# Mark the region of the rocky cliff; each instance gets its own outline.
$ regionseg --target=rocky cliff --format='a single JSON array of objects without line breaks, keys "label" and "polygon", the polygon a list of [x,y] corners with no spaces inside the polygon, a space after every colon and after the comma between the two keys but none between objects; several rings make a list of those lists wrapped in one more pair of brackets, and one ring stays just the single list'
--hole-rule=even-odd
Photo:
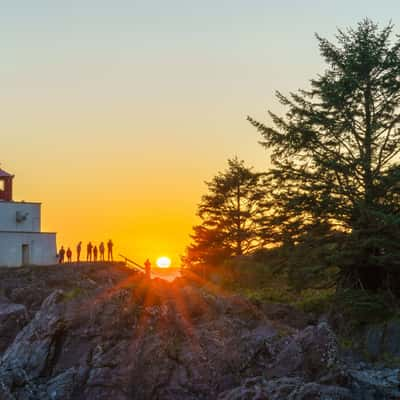
[{"label": "rocky cliff", "polygon": [[171,283],[158,279],[147,281],[143,275],[117,265],[64,266],[25,268],[0,271],[0,400],[18,399],[73,400],[128,400],[165,399],[169,400],[220,399],[283,399],[302,400],[325,399],[399,399],[399,370],[374,366],[345,359],[341,355],[335,335],[326,322],[312,320],[289,308],[266,305],[254,305],[239,297],[211,288],[205,289],[200,283],[179,279]]}]

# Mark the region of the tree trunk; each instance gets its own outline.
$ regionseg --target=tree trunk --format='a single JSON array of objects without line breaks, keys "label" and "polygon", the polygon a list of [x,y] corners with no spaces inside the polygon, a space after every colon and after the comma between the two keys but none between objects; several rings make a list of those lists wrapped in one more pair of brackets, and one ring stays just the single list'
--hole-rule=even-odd
[{"label": "tree trunk", "polygon": [[238,182],[237,187],[236,199],[237,203],[237,211],[236,209],[237,214],[236,223],[237,227],[236,248],[236,255],[240,257],[243,253],[242,249],[241,228],[241,207],[240,203],[241,199],[240,182]]},{"label": "tree trunk", "polygon": [[364,93],[365,124],[364,149],[365,152],[364,157],[364,191],[364,200],[367,211],[373,204],[374,199],[373,192],[372,167],[372,134],[373,136],[372,128],[372,113],[373,101],[371,91],[371,85],[369,77],[367,80],[366,87]]}]

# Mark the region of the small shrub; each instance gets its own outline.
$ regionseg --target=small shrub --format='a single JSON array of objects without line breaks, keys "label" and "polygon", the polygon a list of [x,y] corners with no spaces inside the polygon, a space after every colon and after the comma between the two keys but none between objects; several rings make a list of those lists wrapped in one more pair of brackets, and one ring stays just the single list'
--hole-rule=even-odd
[{"label": "small shrub", "polygon": [[359,326],[386,321],[394,316],[396,312],[396,308],[389,297],[387,293],[383,292],[379,293],[373,293],[359,289],[346,289],[336,293],[335,300],[337,311],[341,312],[346,319],[351,321],[354,326]]},{"label": "small shrub", "polygon": [[83,293],[83,292],[82,288],[76,287],[64,293],[63,298],[64,296],[64,301],[69,301],[76,298]]},{"label": "small shrub", "polygon": [[331,308],[334,303],[335,293],[335,287],[330,289],[307,289],[301,292],[301,299],[295,303],[295,306],[306,312],[311,312],[319,314],[327,313]]}]

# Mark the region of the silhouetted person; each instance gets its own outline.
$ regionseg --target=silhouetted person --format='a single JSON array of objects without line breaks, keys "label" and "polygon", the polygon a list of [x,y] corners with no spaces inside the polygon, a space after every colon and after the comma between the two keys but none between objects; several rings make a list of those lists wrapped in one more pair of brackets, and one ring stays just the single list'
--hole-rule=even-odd
[{"label": "silhouetted person", "polygon": [[93,254],[94,262],[98,262],[97,261],[98,250],[96,244],[93,249]]},{"label": "silhouetted person", "polygon": [[101,242],[99,246],[100,260],[100,261],[105,261],[105,247],[103,242]]},{"label": "silhouetted person", "polygon": [[64,262],[65,250],[62,245],[61,248],[59,252],[59,263],[63,263]]},{"label": "silhouetted person", "polygon": [[145,275],[147,279],[151,279],[151,263],[149,259],[146,259],[145,264],[144,262],[145,268]]},{"label": "silhouetted person", "polygon": [[82,244],[81,240],[78,244],[76,249],[77,253],[77,261],[79,264],[80,260],[80,257]]},{"label": "silhouetted person", "polygon": [[108,252],[108,261],[113,261],[113,243],[110,239],[107,244]]},{"label": "silhouetted person", "polygon": [[87,246],[87,260],[88,262],[92,261],[92,252],[93,246],[90,241]]},{"label": "silhouetted person", "polygon": [[68,246],[68,248],[66,252],[67,259],[70,264],[72,261],[72,252],[70,248]]}]

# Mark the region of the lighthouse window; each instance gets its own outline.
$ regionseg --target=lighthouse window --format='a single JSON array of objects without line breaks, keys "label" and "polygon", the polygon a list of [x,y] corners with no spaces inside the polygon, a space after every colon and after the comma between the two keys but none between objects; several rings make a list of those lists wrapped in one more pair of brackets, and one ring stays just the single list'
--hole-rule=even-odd
[{"label": "lighthouse window", "polygon": [[4,181],[2,180],[0,180],[0,191],[4,191],[5,189]]}]

